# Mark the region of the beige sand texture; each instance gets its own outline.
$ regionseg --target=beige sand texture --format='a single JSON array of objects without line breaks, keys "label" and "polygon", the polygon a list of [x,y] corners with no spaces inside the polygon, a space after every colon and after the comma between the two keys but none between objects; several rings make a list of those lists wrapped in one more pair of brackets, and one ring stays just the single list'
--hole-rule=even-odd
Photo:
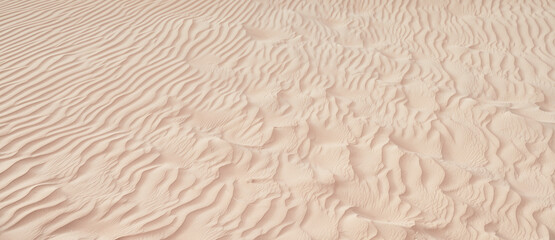
[{"label": "beige sand texture", "polygon": [[276,239],[283,240],[387,239],[555,239],[555,0],[461,0],[441,1],[419,0],[246,0],[0,0],[0,240],[50,239],[55,240],[169,239],[186,240]]}]

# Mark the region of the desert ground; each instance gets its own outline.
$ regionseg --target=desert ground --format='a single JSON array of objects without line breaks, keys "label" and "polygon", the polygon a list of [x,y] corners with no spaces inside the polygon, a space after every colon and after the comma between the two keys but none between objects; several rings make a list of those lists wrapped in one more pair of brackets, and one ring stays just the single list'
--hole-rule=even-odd
[{"label": "desert ground", "polygon": [[555,238],[555,0],[244,0],[0,0],[0,240],[134,240],[174,239],[179,240],[267,240],[469,239],[546,240]]}]

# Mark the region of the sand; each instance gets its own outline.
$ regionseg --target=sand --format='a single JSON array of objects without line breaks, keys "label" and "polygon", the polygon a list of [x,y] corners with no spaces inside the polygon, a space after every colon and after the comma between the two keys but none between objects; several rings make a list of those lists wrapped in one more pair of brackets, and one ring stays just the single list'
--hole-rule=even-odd
[{"label": "sand", "polygon": [[326,239],[555,239],[555,0],[411,1],[213,0],[140,0],[134,1],[88,0],[68,1],[24,0],[18,1],[0,0],[0,240],[50,239],[55,240],[194,239],[224,240],[237,239]]}]

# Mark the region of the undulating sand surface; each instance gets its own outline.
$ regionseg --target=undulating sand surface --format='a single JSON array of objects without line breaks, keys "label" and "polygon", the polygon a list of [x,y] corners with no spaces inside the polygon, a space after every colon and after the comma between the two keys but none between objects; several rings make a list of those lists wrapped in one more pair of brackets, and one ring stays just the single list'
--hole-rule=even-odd
[{"label": "undulating sand surface", "polygon": [[213,240],[247,239],[313,240],[358,239],[555,239],[555,0],[400,1],[226,0],[88,0],[84,1],[38,0],[0,0],[0,240],[52,239],[61,240],[91,239],[106,240],[142,239]]}]

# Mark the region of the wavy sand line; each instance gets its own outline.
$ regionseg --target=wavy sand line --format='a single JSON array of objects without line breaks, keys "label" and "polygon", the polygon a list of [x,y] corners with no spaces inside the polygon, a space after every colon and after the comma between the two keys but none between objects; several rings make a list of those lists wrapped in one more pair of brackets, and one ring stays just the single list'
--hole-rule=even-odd
[{"label": "wavy sand line", "polygon": [[555,239],[555,76],[555,21],[553,1],[509,1],[344,1],[336,2],[298,1],[56,1],[0,1],[0,239],[448,239]]}]

